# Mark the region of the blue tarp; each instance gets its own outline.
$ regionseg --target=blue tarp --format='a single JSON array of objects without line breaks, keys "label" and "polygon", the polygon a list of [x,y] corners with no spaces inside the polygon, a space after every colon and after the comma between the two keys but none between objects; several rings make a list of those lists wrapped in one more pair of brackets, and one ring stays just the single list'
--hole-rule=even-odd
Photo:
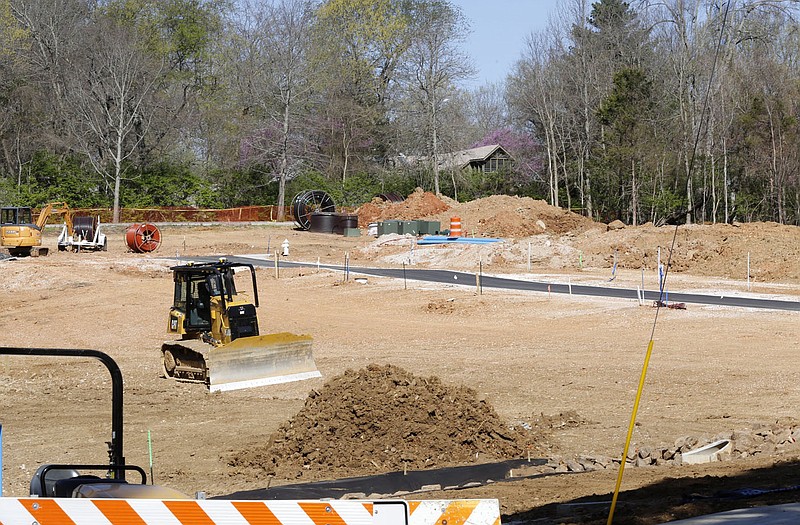
[{"label": "blue tarp", "polygon": [[503,241],[499,238],[489,238],[457,237],[452,237],[432,235],[427,235],[417,241],[417,245],[440,244],[456,243],[463,244],[486,244]]}]

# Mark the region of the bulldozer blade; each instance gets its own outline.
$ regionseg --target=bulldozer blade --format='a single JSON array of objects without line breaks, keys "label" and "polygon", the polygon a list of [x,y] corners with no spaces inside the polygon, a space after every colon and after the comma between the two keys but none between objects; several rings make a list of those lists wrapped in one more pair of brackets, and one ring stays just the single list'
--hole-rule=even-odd
[{"label": "bulldozer blade", "polygon": [[321,377],[321,373],[317,370],[312,353],[312,340],[311,336],[286,333],[278,333],[259,336],[239,338],[226,345],[215,348],[207,354],[210,392],[232,390],[297,381]]}]

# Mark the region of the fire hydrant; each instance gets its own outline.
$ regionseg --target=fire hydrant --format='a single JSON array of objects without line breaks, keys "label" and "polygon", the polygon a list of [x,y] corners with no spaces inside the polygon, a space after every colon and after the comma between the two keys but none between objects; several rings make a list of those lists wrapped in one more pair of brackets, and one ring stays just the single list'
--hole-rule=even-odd
[{"label": "fire hydrant", "polygon": [[289,243],[288,239],[285,239],[282,243],[282,255],[284,256],[288,256],[289,254]]}]

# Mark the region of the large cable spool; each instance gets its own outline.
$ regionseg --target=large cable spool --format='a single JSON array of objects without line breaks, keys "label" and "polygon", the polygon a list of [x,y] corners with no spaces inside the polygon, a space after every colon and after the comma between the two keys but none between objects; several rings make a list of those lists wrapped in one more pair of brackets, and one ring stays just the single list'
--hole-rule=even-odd
[{"label": "large cable spool", "polygon": [[291,209],[296,223],[302,230],[309,230],[311,226],[311,215],[315,213],[335,213],[335,204],[331,196],[322,190],[308,190],[299,193],[295,196],[292,202]]},{"label": "large cable spool", "polygon": [[401,195],[395,192],[387,192],[385,193],[380,193],[375,196],[379,198],[385,202],[392,203],[397,203],[401,202],[405,200]]},{"label": "large cable spool", "polygon": [[310,227],[308,231],[320,233],[329,233],[344,234],[345,229],[352,228],[358,228],[358,216],[339,213],[333,213],[315,212],[310,215]]},{"label": "large cable spool", "polygon": [[148,223],[141,223],[129,226],[126,231],[125,238],[128,248],[132,251],[139,253],[148,253],[156,250],[161,245],[161,235],[159,230],[154,224]]},{"label": "large cable spool", "polygon": [[340,234],[340,235],[344,234],[346,229],[358,229],[358,215],[342,214],[337,214],[332,233]]},{"label": "large cable spool", "polygon": [[93,241],[96,229],[97,229],[97,221],[95,217],[89,216],[75,216],[73,219],[73,238],[77,241],[78,239],[82,240]]}]

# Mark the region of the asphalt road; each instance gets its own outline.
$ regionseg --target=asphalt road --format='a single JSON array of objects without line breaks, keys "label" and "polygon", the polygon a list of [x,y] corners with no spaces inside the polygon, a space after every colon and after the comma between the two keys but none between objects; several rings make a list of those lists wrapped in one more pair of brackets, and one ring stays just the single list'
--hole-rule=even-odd
[{"label": "asphalt road", "polygon": [[[586,296],[638,300],[639,290],[622,288],[528,281],[483,275],[480,280],[482,288],[490,288],[558,294],[568,294]],[[680,303],[684,303],[791,311],[800,311],[800,302],[792,301],[732,296],[685,293],[669,291],[663,298],[658,290],[643,290],[641,300],[645,302],[655,302],[660,300],[667,305]],[[319,268],[353,274],[400,279],[476,287],[476,274],[448,270],[424,269],[350,267],[346,270],[343,266],[320,264]],[[249,257],[227,256],[229,261],[246,263],[263,267],[274,267],[275,261]],[[316,268],[318,264],[279,260],[279,268]],[[194,261],[216,261],[220,257],[193,257]]]}]

